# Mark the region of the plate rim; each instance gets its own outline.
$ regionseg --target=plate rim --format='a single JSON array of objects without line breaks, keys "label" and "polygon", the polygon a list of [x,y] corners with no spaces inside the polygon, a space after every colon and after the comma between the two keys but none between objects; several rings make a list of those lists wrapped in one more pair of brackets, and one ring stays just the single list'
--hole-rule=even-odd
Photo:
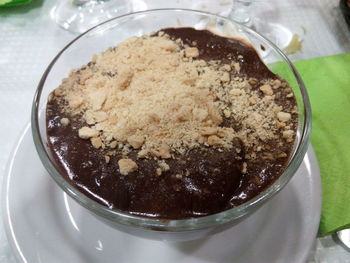
[{"label": "plate rim", "polygon": [[[30,136],[30,131],[31,124],[27,123],[21,131],[18,137],[17,142],[12,149],[8,158],[3,178],[1,197],[2,195],[1,208],[1,212],[4,228],[8,243],[17,262],[25,263],[29,263],[21,250],[20,246],[17,241],[16,234],[14,233],[9,211],[9,195],[8,195],[12,172],[17,154],[26,136]],[[317,236],[321,216],[322,194],[322,190],[320,172],[317,157],[310,142],[305,158],[307,155],[313,165],[314,170],[312,174],[313,184],[311,191],[313,198],[310,204],[314,209],[316,213],[313,214],[312,231],[313,235],[309,235],[307,244],[308,244],[300,255],[302,262],[306,262],[313,245],[312,239],[313,241]],[[277,194],[274,198],[278,198]]]},{"label": "plate rim", "polygon": [[20,133],[17,137],[17,142],[13,147],[9,155],[7,160],[1,188],[1,215],[3,223],[4,229],[8,243],[11,249],[11,251],[15,258],[16,262],[28,263],[19,247],[17,240],[14,233],[12,223],[10,218],[9,209],[9,198],[8,191],[10,180],[11,175],[14,164],[15,158],[23,141],[31,126],[29,121],[22,129]]}]

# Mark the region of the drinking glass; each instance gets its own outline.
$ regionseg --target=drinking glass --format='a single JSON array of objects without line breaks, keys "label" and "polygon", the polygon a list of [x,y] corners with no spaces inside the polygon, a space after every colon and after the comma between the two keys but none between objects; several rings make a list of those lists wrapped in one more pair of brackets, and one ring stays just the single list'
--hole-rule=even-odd
[{"label": "drinking glass", "polygon": [[81,33],[111,18],[128,13],[146,9],[146,6],[144,2],[140,0],[136,1],[124,0],[57,0],[54,8],[51,13],[52,18],[58,25],[67,30],[76,33]]},{"label": "drinking glass", "polygon": [[[244,24],[252,28],[258,32],[263,35],[281,49],[287,52],[286,48],[291,44],[293,40],[296,36],[289,28],[280,23],[271,20],[267,17],[262,17],[259,13],[260,9],[256,6],[260,4],[271,5],[272,3],[267,0],[233,0],[232,7],[228,17],[239,23]],[[280,11],[276,8],[271,11],[276,13]],[[298,39],[294,39],[295,42],[300,41],[300,33]],[[268,54],[270,50],[266,50],[265,54]]]}]

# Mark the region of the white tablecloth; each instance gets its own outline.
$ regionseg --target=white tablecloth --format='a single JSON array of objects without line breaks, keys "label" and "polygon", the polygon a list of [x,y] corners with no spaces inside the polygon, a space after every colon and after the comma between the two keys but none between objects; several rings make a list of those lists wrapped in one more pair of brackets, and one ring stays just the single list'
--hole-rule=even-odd
[{"label": "white tablecloth", "polygon": [[[50,12],[55,4],[56,0],[32,0],[31,5],[14,8],[0,9],[0,143],[1,148],[0,163],[0,184],[2,181],[8,157],[23,127],[29,120],[33,95],[42,74],[54,55],[76,36],[58,27],[50,17]],[[305,28],[302,50],[290,56],[293,61],[315,57],[350,52],[350,32],[346,25],[338,7],[338,0],[313,0],[305,1],[299,0],[295,1],[281,0],[256,0],[252,7],[252,12],[257,16],[270,22],[276,22],[286,26],[293,32],[299,32]],[[226,15],[230,9],[231,1],[197,0],[170,0],[166,1],[156,0],[143,1],[148,8],[173,7],[189,8],[221,13]],[[315,240],[314,250],[310,254],[310,262],[350,262],[350,253],[337,243],[330,237]],[[0,263],[15,262],[10,250],[1,222],[0,224]]]}]

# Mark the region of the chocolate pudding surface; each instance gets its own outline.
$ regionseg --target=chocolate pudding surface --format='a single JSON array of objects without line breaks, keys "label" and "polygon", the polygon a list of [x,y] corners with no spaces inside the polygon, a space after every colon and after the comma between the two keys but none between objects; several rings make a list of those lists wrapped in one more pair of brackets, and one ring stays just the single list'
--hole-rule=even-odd
[{"label": "chocolate pudding surface", "polygon": [[48,143],[54,163],[59,171],[71,184],[88,197],[112,209],[118,209],[134,215],[165,219],[181,219],[218,213],[241,204],[257,195],[273,183],[285,170],[293,148],[297,123],[296,103],[292,90],[286,81],[271,72],[261,60],[252,46],[240,40],[223,37],[206,30],[196,30],[192,28],[167,28],[150,35],[130,39],[93,57],[92,61],[71,73],[51,94],[47,104],[46,114]]}]

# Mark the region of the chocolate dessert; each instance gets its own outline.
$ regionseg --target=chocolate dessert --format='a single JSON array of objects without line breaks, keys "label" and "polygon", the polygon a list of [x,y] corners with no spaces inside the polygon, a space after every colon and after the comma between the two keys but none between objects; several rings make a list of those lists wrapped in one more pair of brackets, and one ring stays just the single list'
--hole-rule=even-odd
[{"label": "chocolate dessert", "polygon": [[223,37],[206,30],[196,30],[192,28],[168,28],[152,34],[129,39],[93,57],[92,61],[71,73],[50,95],[46,110],[48,143],[57,168],[68,181],[88,197],[112,209],[118,209],[134,215],[165,219],[181,219],[217,213],[241,204],[255,196],[272,184],[284,171],[288,163],[294,143],[297,124],[296,102],[292,90],[286,81],[271,72],[261,60],[252,46],[240,40]]}]

